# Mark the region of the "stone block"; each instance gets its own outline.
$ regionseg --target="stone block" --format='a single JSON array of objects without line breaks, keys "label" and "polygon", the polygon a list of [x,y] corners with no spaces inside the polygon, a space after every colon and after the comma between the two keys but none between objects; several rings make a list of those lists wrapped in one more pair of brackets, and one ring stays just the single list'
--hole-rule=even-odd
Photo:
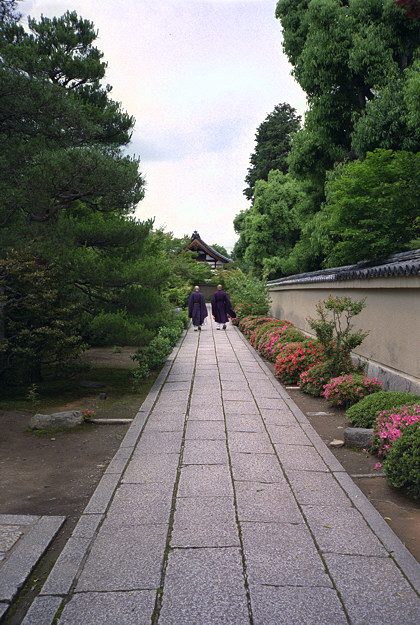
[{"label": "stone block", "polygon": [[167,536],[168,526],[162,525],[139,525],[118,529],[113,525],[108,528],[102,527],[100,532],[94,543],[81,574],[75,592],[85,592],[92,591],[106,592],[120,590],[130,590],[144,588],[157,588],[160,583],[161,571]]},{"label": "stone block", "polygon": [[41,591],[41,595],[64,595],[69,592],[71,586],[77,574],[83,559],[87,552],[89,546],[91,542],[91,538],[78,538],[70,537],[48,577]]},{"label": "stone block", "polygon": [[231,452],[231,461],[234,481],[253,481],[267,483],[285,483],[284,475],[277,458],[274,454],[267,454],[241,453]]},{"label": "stone block", "polygon": [[312,506],[302,506],[304,515],[321,551],[345,554],[387,557],[388,554],[361,515],[356,509],[351,507],[323,506]]},{"label": "stone block", "polygon": [[356,428],[350,427],[344,429],[343,432],[345,445],[351,447],[362,448],[360,449],[368,448],[372,445],[373,429],[365,428]]},{"label": "stone block", "polygon": [[228,444],[230,452],[246,453],[274,454],[274,449],[266,433],[267,432],[249,432],[231,431],[228,435]]},{"label": "stone block", "polygon": [[22,625],[52,625],[55,615],[61,605],[62,597],[42,596],[36,597],[22,622]]},{"label": "stone block", "polygon": [[306,446],[286,445],[274,444],[275,448],[278,454],[281,463],[286,471],[286,472],[290,469],[294,470],[311,471],[328,471],[328,468],[318,453],[315,448]]},{"label": "stone block", "polygon": [[185,441],[183,457],[183,465],[192,464],[228,464],[228,458],[226,444],[225,440],[193,440],[189,439]]},{"label": "stone block", "polygon": [[222,465],[188,465],[182,467],[178,491],[178,497],[203,497],[226,496],[233,496],[233,490],[229,467]]},{"label": "stone block", "polygon": [[226,441],[226,435],[224,421],[215,421],[193,420],[191,417],[188,421],[185,438],[187,440],[191,439],[198,440],[211,440]]},{"label": "stone block", "polygon": [[337,482],[333,475],[328,473],[320,472],[301,471],[289,470],[287,476],[298,502],[303,505],[307,504],[334,506],[338,505],[348,507],[352,505],[350,500],[344,491]]},{"label": "stone block", "polygon": [[161,482],[150,484],[122,484],[116,492],[111,506],[107,514],[103,527],[108,527],[112,525],[120,528],[135,525],[162,524],[168,524],[169,520],[172,503],[173,487],[172,483]]},{"label": "stone block", "polygon": [[294,426],[267,424],[267,428],[272,442],[276,444],[293,445],[313,445],[299,425]]},{"label": "stone block", "polygon": [[61,428],[71,428],[83,424],[84,419],[82,412],[78,410],[72,411],[65,411],[49,414],[43,414],[37,413],[30,419],[29,426],[31,429],[38,430],[49,430]]},{"label": "stone block", "polygon": [[131,483],[135,484],[150,483],[158,483],[163,482],[173,484],[175,483],[179,458],[179,454],[156,454],[158,455],[149,454],[145,456],[139,453],[135,452],[123,476],[123,483]]}]

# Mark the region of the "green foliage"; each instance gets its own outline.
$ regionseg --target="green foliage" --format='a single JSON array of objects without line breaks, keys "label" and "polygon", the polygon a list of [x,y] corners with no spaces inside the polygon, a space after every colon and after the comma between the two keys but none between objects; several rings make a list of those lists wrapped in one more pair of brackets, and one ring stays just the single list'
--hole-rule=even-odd
[{"label": "green foliage", "polygon": [[224,256],[228,257],[229,259],[229,255],[225,247],[217,244],[213,244],[211,247],[218,252]]},{"label": "green foliage", "polygon": [[416,500],[420,500],[420,425],[416,422],[401,429],[401,435],[391,446],[383,463],[383,467],[387,479],[394,487],[403,489]]},{"label": "green foliage", "polygon": [[250,158],[251,165],[246,176],[245,181],[248,185],[243,194],[250,200],[253,200],[255,187],[258,180],[268,180],[268,175],[271,170],[279,170],[285,174],[288,170],[288,166],[287,157],[290,150],[291,140],[292,135],[297,132],[300,127],[300,116],[296,116],[296,110],[292,108],[289,104],[284,103],[275,106],[274,111],[270,113],[258,128],[255,136],[256,144],[255,150]]},{"label": "green foliage", "polygon": [[276,277],[281,271],[282,261],[286,258],[297,241],[299,234],[298,220],[297,216],[302,212],[301,206],[305,201],[305,196],[299,183],[295,180],[279,171],[271,171],[268,175],[268,181],[257,181],[255,188],[255,196],[254,203],[247,213],[242,222],[241,228],[241,235],[246,245],[246,249],[243,257],[245,262],[256,274],[265,278]]},{"label": "green foliage", "polygon": [[377,417],[385,410],[398,410],[404,406],[411,404],[420,403],[420,396],[415,394],[403,392],[389,391],[381,391],[366,397],[349,408],[346,412],[346,416],[355,427],[371,428],[375,426]]},{"label": "green foliage", "polygon": [[125,310],[112,313],[102,311],[90,321],[87,334],[92,345],[101,346],[109,346],[116,343],[120,345],[144,345],[153,338],[154,334],[153,330],[146,330],[144,324],[128,317]]},{"label": "green foliage", "polygon": [[353,301],[349,296],[334,296],[330,294],[327,299],[317,304],[316,308],[318,319],[308,318],[308,322],[315,333],[324,350],[325,359],[328,363],[331,378],[336,377],[349,370],[349,366],[351,359],[351,352],[362,343],[368,334],[360,330],[353,332],[352,318],[360,313],[365,307],[365,299],[358,301]]},{"label": "green foliage", "polygon": [[323,212],[326,218],[322,227],[330,233],[331,244],[327,252],[326,262],[329,267],[388,255],[402,250],[416,235],[416,221],[420,208],[420,153],[398,152],[379,150],[368,154],[363,162],[357,161],[338,166],[329,178],[327,186],[327,200]]},{"label": "green foliage", "polygon": [[233,305],[238,318],[240,319],[249,315],[265,315],[269,309],[269,300],[268,289],[263,283],[252,276],[244,274],[238,267],[234,270],[226,272],[224,284]]},{"label": "green foliage", "polygon": [[3,305],[3,319],[5,334],[5,339],[0,342],[0,378],[12,384],[22,381],[29,382],[39,382],[42,378],[42,367],[47,366],[58,369],[70,364],[79,356],[85,347],[81,336],[80,307],[67,301],[64,285],[59,285],[60,274],[35,254],[31,247],[17,251],[10,251],[0,262],[0,289],[3,294],[0,301]]}]

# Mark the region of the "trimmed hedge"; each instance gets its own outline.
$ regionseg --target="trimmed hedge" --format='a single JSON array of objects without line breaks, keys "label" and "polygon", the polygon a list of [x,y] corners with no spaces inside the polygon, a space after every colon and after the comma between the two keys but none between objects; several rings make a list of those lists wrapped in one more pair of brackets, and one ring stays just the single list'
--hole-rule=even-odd
[{"label": "trimmed hedge", "polygon": [[370,428],[374,427],[379,413],[386,410],[397,410],[408,404],[420,403],[420,396],[412,393],[391,391],[380,391],[366,397],[349,408],[346,412],[346,416],[355,427]]}]

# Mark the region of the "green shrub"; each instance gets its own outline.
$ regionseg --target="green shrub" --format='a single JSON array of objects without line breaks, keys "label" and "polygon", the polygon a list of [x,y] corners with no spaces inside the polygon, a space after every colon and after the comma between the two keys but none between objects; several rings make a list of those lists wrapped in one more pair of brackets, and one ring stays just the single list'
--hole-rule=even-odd
[{"label": "green shrub", "polygon": [[151,370],[156,370],[163,366],[169,353],[172,351],[172,346],[168,338],[157,335],[144,350],[148,365]]},{"label": "green shrub", "polygon": [[190,321],[188,314],[185,310],[183,310],[177,314],[176,319],[181,321],[182,325],[183,325],[183,329],[187,329],[189,327]]},{"label": "green shrub", "polygon": [[405,489],[414,499],[420,500],[420,425],[416,422],[401,429],[401,436],[393,442],[382,465],[387,479],[393,487]]},{"label": "green shrub", "polygon": [[238,268],[233,269],[235,270],[228,271],[224,274],[222,283],[223,283],[230,297],[233,306],[238,318],[241,319],[250,315],[267,315],[270,306],[269,301],[268,289],[265,284],[252,276],[244,273]]},{"label": "green shrub", "polygon": [[96,346],[127,345],[143,345],[150,341],[154,335],[153,330],[146,329],[143,323],[129,318],[124,311],[119,311],[112,313],[106,312],[102,312],[95,316],[90,322],[88,330],[88,339],[91,344]]},{"label": "green shrub", "polygon": [[396,410],[408,404],[420,403],[420,396],[410,393],[405,392],[381,391],[366,397],[351,407],[346,411],[346,415],[349,420],[355,427],[374,428],[379,413],[385,410]]}]

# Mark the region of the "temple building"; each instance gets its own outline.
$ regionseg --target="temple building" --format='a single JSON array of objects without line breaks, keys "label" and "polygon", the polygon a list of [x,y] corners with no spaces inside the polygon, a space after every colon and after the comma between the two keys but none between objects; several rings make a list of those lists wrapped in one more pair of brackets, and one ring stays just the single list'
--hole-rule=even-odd
[{"label": "temple building", "polygon": [[207,262],[213,270],[233,261],[229,258],[223,255],[204,242],[197,231],[194,231],[189,244],[183,249],[193,251],[198,253],[197,262]]}]

